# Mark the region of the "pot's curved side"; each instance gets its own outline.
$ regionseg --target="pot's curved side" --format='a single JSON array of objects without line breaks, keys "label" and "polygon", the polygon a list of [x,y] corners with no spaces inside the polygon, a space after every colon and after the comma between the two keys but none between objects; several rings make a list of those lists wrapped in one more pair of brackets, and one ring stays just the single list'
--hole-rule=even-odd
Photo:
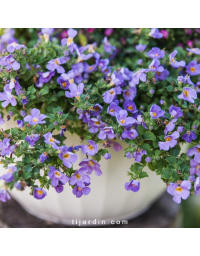
[{"label": "pot's curved side", "polygon": [[[149,177],[141,180],[141,189],[136,193],[125,191],[124,185],[128,180],[127,172],[132,164],[134,163],[133,159],[128,159],[124,157],[124,151],[116,152],[110,148],[111,158],[110,160],[101,159],[100,164],[103,175],[98,177],[93,174],[91,176],[91,193],[87,196],[83,196],[78,199],[72,193],[71,187],[66,185],[63,192],[59,194],[52,188],[47,192],[47,196],[42,200],[37,200],[30,196],[28,188],[21,192],[14,189],[11,193],[12,197],[20,203],[25,210],[40,218],[55,222],[69,225],[72,224],[72,219],[91,220],[96,219],[105,220],[107,224],[110,220],[129,219],[137,216],[146,210],[162,193],[166,188],[165,183],[155,173],[150,171],[146,166],[144,170],[149,174]],[[80,138],[74,134],[73,135],[67,134],[66,146],[68,146],[81,144]],[[12,120],[2,125],[3,130],[16,126],[15,122]],[[77,168],[80,161],[85,158],[80,149],[77,153],[78,160],[73,168]],[[124,148],[127,147],[127,143],[119,141]],[[2,167],[0,170],[2,174]]]}]

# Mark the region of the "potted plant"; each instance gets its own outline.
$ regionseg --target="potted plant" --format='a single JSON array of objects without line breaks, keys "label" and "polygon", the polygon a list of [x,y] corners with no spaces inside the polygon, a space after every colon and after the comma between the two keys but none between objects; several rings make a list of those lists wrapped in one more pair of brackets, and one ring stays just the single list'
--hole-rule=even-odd
[{"label": "potted plant", "polygon": [[[200,49],[170,46],[164,49],[158,47],[170,34],[168,30],[148,29],[121,29],[116,33],[108,29],[104,32],[111,39],[98,37],[97,42],[87,43],[96,38],[88,29],[77,30],[73,29],[64,30],[42,29],[37,42],[32,48],[16,41],[10,31],[12,42],[5,45],[0,62],[1,94],[0,92],[1,110],[0,122],[1,126],[0,141],[1,167],[1,178],[0,200],[4,202],[10,198],[9,191],[14,198],[19,201],[26,210],[39,217],[71,225],[71,219],[89,219],[100,218],[105,220],[131,218],[143,212],[166,189],[173,196],[173,200],[178,203],[192,195],[199,194],[200,155],[199,134],[199,122],[198,76],[200,72],[200,65],[197,61]],[[182,145],[194,142],[194,147],[184,152]],[[172,36],[176,36],[175,30],[171,30]],[[97,35],[103,35],[100,29]],[[65,38],[60,41],[60,35]]]}]

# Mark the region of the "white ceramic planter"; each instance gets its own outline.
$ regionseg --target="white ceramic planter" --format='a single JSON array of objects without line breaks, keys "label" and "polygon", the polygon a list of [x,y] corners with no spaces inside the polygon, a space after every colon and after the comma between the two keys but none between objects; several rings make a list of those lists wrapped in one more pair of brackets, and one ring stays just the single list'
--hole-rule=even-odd
[{"label": "white ceramic planter", "polygon": [[[102,159],[100,163],[103,174],[102,176],[98,177],[93,174],[91,176],[91,193],[87,196],[82,196],[81,198],[77,198],[72,194],[72,190],[67,183],[64,188],[64,191],[59,194],[53,189],[47,190],[47,196],[42,200],[37,200],[29,195],[29,188],[22,192],[18,191],[15,189],[10,192],[12,197],[19,202],[24,209],[30,213],[42,219],[65,224],[72,225],[72,220],[80,219],[81,220],[105,220],[106,223],[110,223],[111,220],[127,220],[135,217],[139,215],[149,208],[152,203],[163,193],[166,188],[165,183],[153,172],[146,168],[145,169],[149,175],[149,178],[142,179],[140,191],[136,193],[126,191],[124,185],[129,179],[126,173],[134,162],[133,159],[126,159],[124,156],[124,151],[116,152],[112,149],[110,149],[111,159],[109,160]],[[81,141],[77,135],[69,135],[66,141],[66,146],[76,145],[80,145]],[[12,119],[1,126],[4,130],[16,126],[16,122]],[[78,156],[78,160],[74,167],[77,168],[80,161],[86,157],[81,152],[79,149]],[[125,142],[120,142],[123,147],[127,147]],[[1,166],[0,175],[5,172]]]}]

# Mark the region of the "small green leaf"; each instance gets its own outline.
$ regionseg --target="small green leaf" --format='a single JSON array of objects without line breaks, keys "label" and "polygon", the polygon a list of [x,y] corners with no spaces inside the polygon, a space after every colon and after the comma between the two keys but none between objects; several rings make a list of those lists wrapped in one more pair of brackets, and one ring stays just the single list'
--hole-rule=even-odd
[{"label": "small green leaf", "polygon": [[148,140],[155,141],[156,139],[155,135],[150,131],[146,131],[144,135],[144,140]]}]

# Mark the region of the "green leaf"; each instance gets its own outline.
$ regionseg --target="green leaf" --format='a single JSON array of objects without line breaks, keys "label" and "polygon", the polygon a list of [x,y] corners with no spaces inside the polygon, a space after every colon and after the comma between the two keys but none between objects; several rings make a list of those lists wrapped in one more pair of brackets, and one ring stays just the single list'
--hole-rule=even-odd
[{"label": "green leaf", "polygon": [[151,162],[147,164],[148,168],[152,171],[155,171],[156,169],[156,168]]},{"label": "green leaf", "polygon": [[155,135],[150,131],[146,131],[144,135],[144,140],[148,140],[155,141],[156,139]]},{"label": "green leaf", "polygon": [[175,147],[170,149],[170,151],[171,155],[176,156],[178,156],[180,152],[180,146],[176,145]]},{"label": "green leaf", "polygon": [[145,172],[140,172],[139,175],[140,180],[142,178],[148,177],[148,174]]},{"label": "green leaf", "polygon": [[146,130],[142,125],[138,125],[137,128],[138,133],[142,135],[144,134]]},{"label": "green leaf", "polygon": [[174,91],[174,87],[171,85],[167,86],[166,88],[169,92],[173,92]]},{"label": "green leaf", "polygon": [[42,95],[45,95],[49,93],[49,87],[48,86],[44,86],[40,91],[41,96]]},{"label": "green leaf", "polygon": [[161,172],[161,178],[164,179],[169,179],[170,175],[170,171],[171,173],[170,169],[166,168],[164,168]]},{"label": "green leaf", "polygon": [[171,164],[177,163],[176,162],[176,157],[175,157],[171,155],[171,156],[166,157],[166,161]]}]

